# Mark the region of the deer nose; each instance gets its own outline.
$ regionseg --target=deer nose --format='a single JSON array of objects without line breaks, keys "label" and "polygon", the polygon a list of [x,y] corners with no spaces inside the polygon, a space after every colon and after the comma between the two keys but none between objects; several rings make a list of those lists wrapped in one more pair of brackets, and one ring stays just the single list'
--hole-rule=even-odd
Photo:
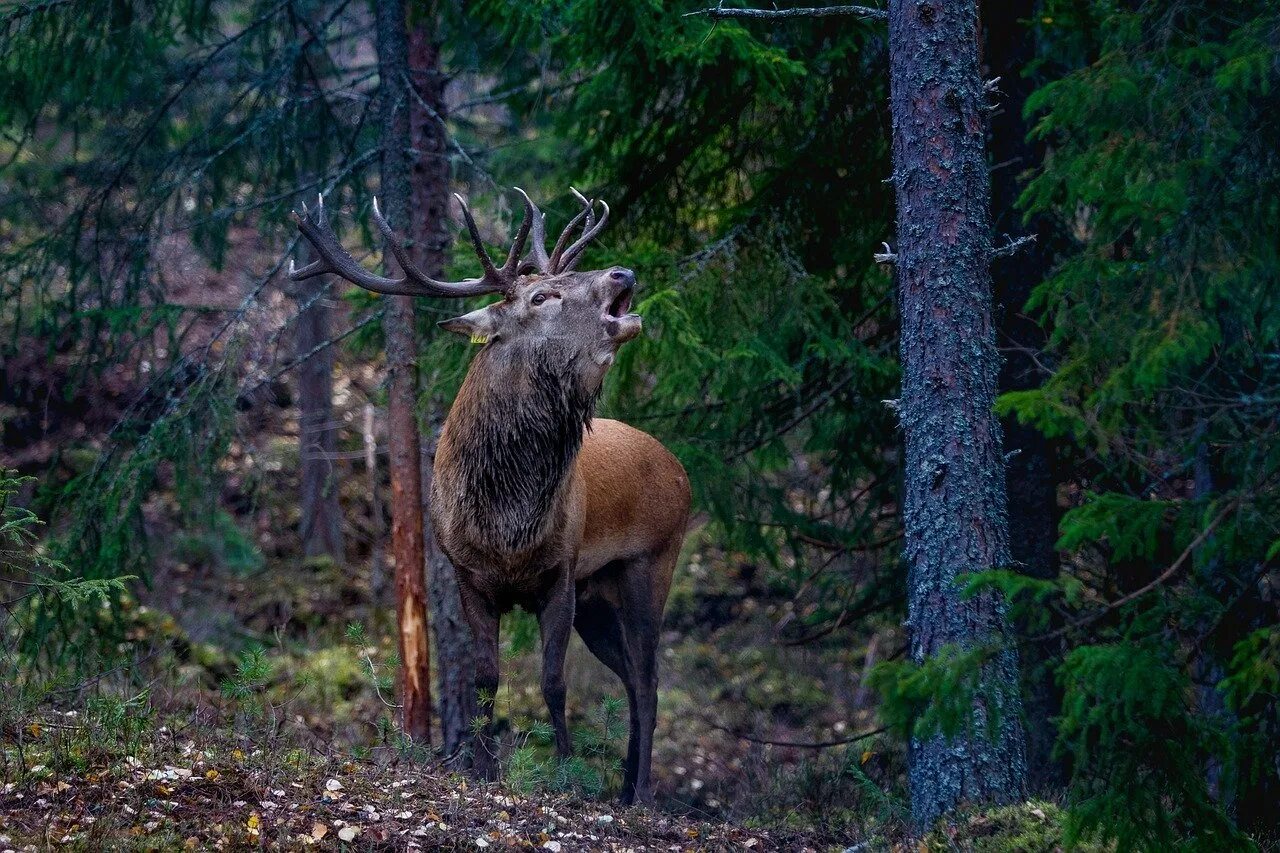
[{"label": "deer nose", "polygon": [[636,282],[636,278],[635,274],[632,270],[624,268],[615,268],[610,273],[610,278],[615,281],[623,284],[628,287],[633,287]]}]

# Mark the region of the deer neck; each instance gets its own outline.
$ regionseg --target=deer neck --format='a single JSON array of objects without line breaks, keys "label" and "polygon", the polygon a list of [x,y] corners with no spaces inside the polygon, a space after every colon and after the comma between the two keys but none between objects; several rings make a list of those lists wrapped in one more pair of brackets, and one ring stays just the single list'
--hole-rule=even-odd
[{"label": "deer neck", "polygon": [[450,445],[450,469],[439,473],[444,493],[459,500],[457,519],[465,524],[476,545],[486,551],[511,554],[525,552],[541,544],[558,526],[575,460],[594,412],[598,391],[587,390],[578,379],[574,354],[562,342],[540,341],[532,344],[485,347],[475,358],[444,428]]}]

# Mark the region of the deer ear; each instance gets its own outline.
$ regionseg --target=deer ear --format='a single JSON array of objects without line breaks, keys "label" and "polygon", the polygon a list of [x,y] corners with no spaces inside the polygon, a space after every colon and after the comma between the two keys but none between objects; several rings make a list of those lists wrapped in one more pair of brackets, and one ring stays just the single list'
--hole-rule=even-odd
[{"label": "deer ear", "polygon": [[470,337],[474,341],[483,342],[497,333],[497,319],[491,309],[494,306],[487,306],[472,311],[464,315],[439,322],[438,325],[445,330]]}]

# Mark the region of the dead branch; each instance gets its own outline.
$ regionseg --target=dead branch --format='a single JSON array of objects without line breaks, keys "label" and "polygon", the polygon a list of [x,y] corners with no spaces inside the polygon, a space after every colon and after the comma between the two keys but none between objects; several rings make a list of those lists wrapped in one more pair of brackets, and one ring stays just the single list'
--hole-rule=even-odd
[{"label": "dead branch", "polygon": [[705,15],[713,20],[740,19],[768,20],[846,16],[869,20],[887,20],[888,14],[886,10],[865,6],[843,5],[781,9],[727,8],[721,2],[717,6],[685,13],[684,17]]}]

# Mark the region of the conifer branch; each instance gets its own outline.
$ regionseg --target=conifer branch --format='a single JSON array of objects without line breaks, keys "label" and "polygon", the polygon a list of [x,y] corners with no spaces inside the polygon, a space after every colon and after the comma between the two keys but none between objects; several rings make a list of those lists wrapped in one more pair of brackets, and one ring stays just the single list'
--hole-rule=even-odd
[{"label": "conifer branch", "polygon": [[697,16],[707,16],[713,20],[740,19],[769,20],[844,16],[855,17],[865,20],[887,20],[888,14],[886,10],[871,7],[852,5],[842,5],[815,7],[804,7],[784,9],[726,8],[721,1],[717,6],[685,13],[684,17]]}]

